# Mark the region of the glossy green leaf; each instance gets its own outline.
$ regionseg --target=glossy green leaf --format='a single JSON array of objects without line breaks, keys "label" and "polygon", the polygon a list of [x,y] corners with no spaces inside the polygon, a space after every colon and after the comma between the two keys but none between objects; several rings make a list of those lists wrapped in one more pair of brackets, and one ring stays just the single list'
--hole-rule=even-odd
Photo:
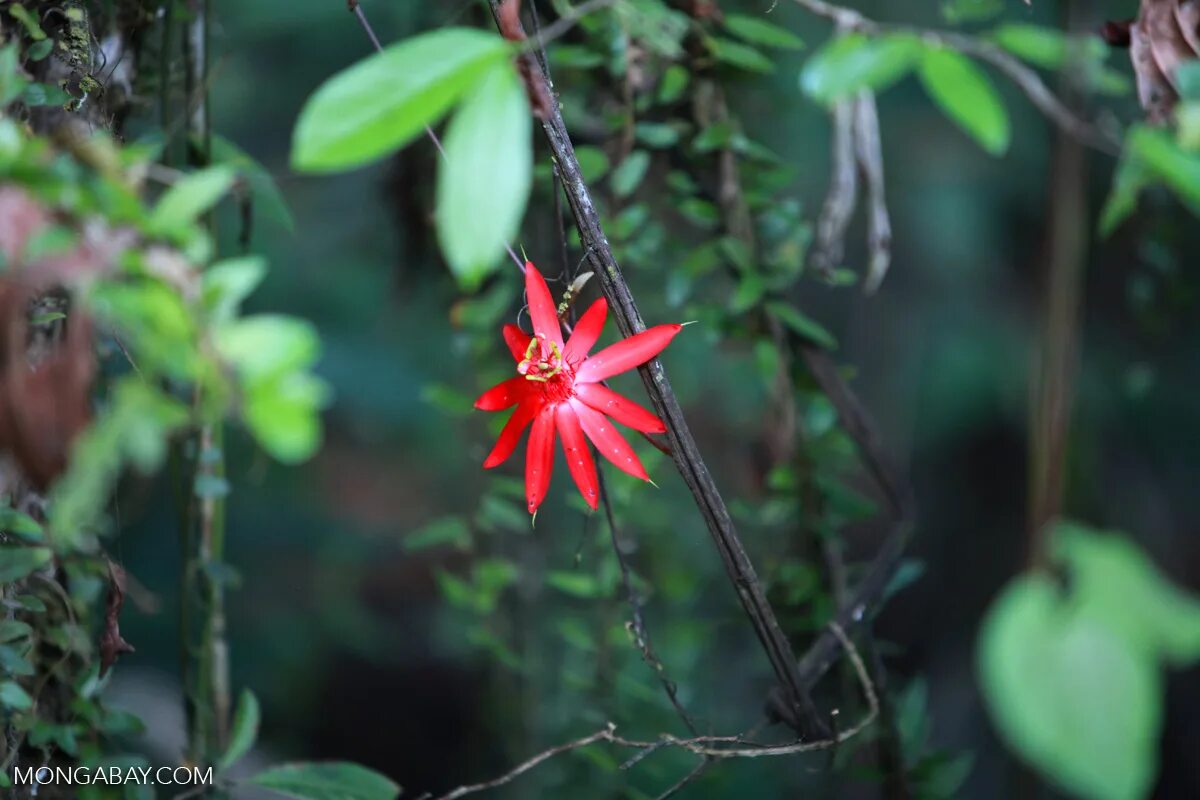
[{"label": "glossy green leaf", "polygon": [[586,182],[591,183],[599,180],[607,174],[611,165],[607,154],[600,148],[588,145],[581,145],[576,150],[576,155],[582,176]]},{"label": "glossy green leaf", "polygon": [[320,342],[315,330],[309,322],[292,317],[270,314],[260,314],[233,321],[218,328],[215,336],[218,349],[223,356],[234,365],[245,379],[252,380],[308,368],[316,361],[320,351]]},{"label": "glossy green leaf", "polygon": [[231,187],[236,177],[235,170],[226,166],[214,166],[187,175],[171,186],[158,201],[150,215],[149,224],[152,233],[161,235],[175,231],[193,222],[202,214],[214,206]]},{"label": "glossy green leaf", "polygon": [[767,310],[796,333],[809,339],[827,349],[834,349],[838,346],[836,340],[826,328],[791,305],[781,301],[774,301],[766,305]]},{"label": "glossy green leaf", "polygon": [[1107,626],[1089,615],[1072,612],[1050,577],[1031,574],[1014,580],[990,609],[981,632],[979,651],[980,682],[992,717],[1009,746],[1062,787],[1085,798],[1097,800],[1136,800],[1147,795],[1157,769],[1157,739],[1161,722],[1161,683],[1156,664],[1125,642]]},{"label": "glossy green leaf", "polygon": [[16,711],[25,711],[31,709],[33,705],[33,700],[27,692],[19,685],[12,681],[0,682],[0,706]]},{"label": "glossy green leaf", "polygon": [[27,677],[35,674],[35,667],[21,651],[30,649],[28,644],[20,649],[14,646],[0,645],[0,669],[9,675],[15,677]]},{"label": "glossy green leaf", "polygon": [[48,548],[38,547],[23,547],[8,545],[0,545],[0,584],[10,583],[24,578],[50,563],[53,554]]},{"label": "glossy green leaf", "polygon": [[248,690],[244,690],[239,697],[232,724],[228,747],[217,763],[217,769],[223,772],[242,759],[251,749],[257,740],[261,717],[260,706],[254,694]]},{"label": "glossy green leaf", "polygon": [[1011,133],[1009,118],[1003,102],[986,73],[967,57],[947,48],[929,47],[921,58],[919,70],[920,79],[927,93],[949,118],[975,139],[991,155],[1001,155],[1008,149]]},{"label": "glossy green leaf", "polygon": [[763,73],[769,73],[774,71],[775,65],[773,61],[754,47],[734,41],[715,37],[707,37],[705,42],[709,50],[717,60],[735,67],[749,71]]},{"label": "glossy green leaf", "polygon": [[595,576],[577,571],[550,571],[545,575],[546,584],[551,587],[565,594],[575,597],[588,599],[600,596],[603,592]]},{"label": "glossy green leaf", "polygon": [[27,638],[32,632],[31,626],[27,623],[17,620],[5,619],[7,620],[0,620],[0,643],[9,643],[21,639]]},{"label": "glossy green leaf", "polygon": [[462,287],[474,291],[505,255],[505,246],[517,236],[525,211],[532,183],[532,117],[526,92],[514,68],[506,61],[492,68],[465,100],[449,126],[444,142],[446,157],[440,165],[437,180],[435,220],[439,242],[449,266]]},{"label": "glossy green leaf", "polygon": [[406,552],[417,552],[441,546],[451,546],[457,549],[468,549],[471,543],[470,528],[461,517],[449,516],[434,521],[405,535],[402,540],[401,545]]},{"label": "glossy green leaf", "polygon": [[644,150],[635,150],[626,157],[613,171],[610,178],[614,193],[619,197],[626,197],[634,193],[641,184],[650,164],[650,155]]},{"label": "glossy green leaf", "polygon": [[28,515],[24,513],[11,508],[0,508],[0,531],[28,542],[39,543],[44,539],[44,532],[41,524]]},{"label": "glossy green leaf", "polygon": [[307,459],[319,446],[321,439],[320,411],[329,401],[329,388],[323,381],[307,372],[319,355],[319,340],[310,323],[293,318],[274,315],[257,315],[227,324],[216,330],[217,349],[236,368],[243,385],[242,418],[258,442],[275,458],[285,463],[295,463]]},{"label": "glossy green leaf", "polygon": [[657,148],[666,148],[674,146],[679,140],[680,136],[679,129],[675,126],[665,123],[639,122],[635,127],[637,140],[648,147]]},{"label": "glossy green leaf", "polygon": [[266,274],[266,262],[260,257],[249,256],[217,262],[203,273],[201,291],[204,304],[210,319],[214,324],[221,324],[232,320],[241,304],[261,283]]},{"label": "glossy green leaf", "polygon": [[400,795],[401,788],[383,775],[358,765],[342,762],[308,762],[282,765],[266,770],[247,782],[299,800],[394,800]]},{"label": "glossy green leaf", "polygon": [[1078,612],[1102,621],[1135,649],[1146,654],[1148,658],[1184,667],[1200,658],[1200,600],[1183,592],[1168,581],[1145,554],[1128,538],[1116,533],[1096,531],[1076,523],[1063,522],[1058,525],[1052,537],[1052,553],[1067,571],[1071,593]]},{"label": "glossy green leaf", "polygon": [[676,102],[683,94],[690,82],[691,74],[687,69],[677,64],[672,64],[664,73],[658,91],[658,102],[667,104]]},{"label": "glossy green leaf", "polygon": [[47,38],[35,42],[29,46],[26,52],[27,58],[32,61],[40,61],[46,58],[53,51],[54,43],[52,39]]},{"label": "glossy green leaf", "polygon": [[727,29],[739,38],[756,45],[787,49],[802,49],[805,45],[802,39],[783,27],[758,16],[728,13],[724,17],[724,24]]},{"label": "glossy green leaf", "polygon": [[908,34],[899,34],[870,38],[855,33],[837,37],[827,44],[810,59],[801,73],[800,84],[805,93],[819,102],[831,104],[842,98],[862,90],[881,91],[903,78],[913,67],[921,56],[923,48],[919,40]]},{"label": "glossy green leaf", "polygon": [[302,110],[293,135],[291,162],[295,169],[311,172],[329,172],[354,168],[376,160],[398,150],[437,121],[496,64],[504,60],[512,50],[497,34],[466,28],[444,28],[396,43],[330,78],[310,97]]}]

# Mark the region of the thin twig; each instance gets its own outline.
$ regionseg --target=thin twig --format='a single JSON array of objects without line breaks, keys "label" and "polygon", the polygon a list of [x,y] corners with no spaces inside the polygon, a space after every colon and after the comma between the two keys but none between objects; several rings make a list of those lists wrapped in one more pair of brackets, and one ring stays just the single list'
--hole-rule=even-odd
[{"label": "thin twig", "polygon": [[613,741],[615,726],[610,722],[602,729],[588,736],[545,750],[520,764],[500,777],[484,782],[461,786],[437,798],[437,800],[455,800],[464,796],[499,787],[505,785],[554,756],[585,747],[600,741]]},{"label": "thin twig", "polygon": [[[915,506],[911,489],[882,448],[873,422],[854,393],[845,383],[827,353],[809,342],[801,341],[799,351],[814,379],[835,408],[842,427],[855,443],[863,464],[884,495],[893,523],[881,547],[867,567],[866,574],[849,594],[846,603],[837,611],[836,624],[849,631],[870,619],[900,561],[915,517]],[[799,671],[805,686],[814,686],[833,663],[842,647],[839,639],[824,631],[800,658]]]},{"label": "thin twig", "polygon": [[878,697],[861,656],[842,628],[835,623],[830,623],[829,632],[840,642],[853,666],[868,704],[868,712],[858,723],[832,738],[808,742],[800,741],[778,744],[759,744],[749,741],[743,735],[681,738],[666,734],[653,741],[629,739],[617,734],[615,724],[609,722],[602,728],[587,736],[544,750],[495,779],[479,783],[461,786],[440,796],[435,800],[452,800],[505,785],[553,757],[601,742],[606,742],[622,747],[638,750],[642,756],[670,748],[679,749],[716,759],[779,757],[828,749],[839,745],[859,734],[877,718],[879,710]]},{"label": "thin twig", "polygon": [[694,736],[699,735],[694,722],[678,698],[677,685],[667,674],[661,660],[655,652],[643,615],[641,601],[633,582],[632,571],[623,551],[610,497],[607,488],[602,464],[596,463],[601,504],[604,508],[613,548],[619,567],[631,614],[631,620],[627,627],[645,662],[656,674],[672,706],[689,732]]},{"label": "thin twig", "polygon": [[674,784],[663,792],[657,796],[656,800],[668,800],[676,795],[691,783],[697,779],[715,762],[710,758],[705,758],[696,765],[693,769]]}]

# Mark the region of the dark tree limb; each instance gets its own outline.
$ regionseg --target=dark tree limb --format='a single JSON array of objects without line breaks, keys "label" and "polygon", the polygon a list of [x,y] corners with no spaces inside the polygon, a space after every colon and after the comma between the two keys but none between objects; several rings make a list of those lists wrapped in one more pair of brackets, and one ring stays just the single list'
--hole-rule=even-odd
[{"label": "dark tree limb", "polygon": [[[803,722],[797,732],[815,738],[824,735],[824,727],[811,724],[818,718],[807,688],[803,683],[792,646],[781,627],[731,519],[726,506],[701,455],[662,364],[656,359],[638,369],[658,416],[664,421],[674,460],[705,521],[730,580],[781,685],[792,718]],[[645,324],[601,226],[600,217],[582,175],[567,128],[555,100],[541,123],[557,166],[591,268],[595,272],[622,334],[626,337],[645,330]],[[553,86],[533,53],[527,52],[520,55],[530,75],[537,76],[553,99]],[[499,22],[502,2],[490,0],[491,9]]]},{"label": "dark tree limb", "polygon": [[[800,341],[799,350],[812,376],[834,406],[843,428],[855,443],[864,466],[884,495],[892,522],[888,535],[857,586],[851,591],[835,618],[836,623],[850,633],[871,619],[899,563],[914,521],[915,507],[911,489],[882,448],[874,424],[851,389],[846,385],[826,351],[809,342]],[[800,659],[799,668],[802,684],[808,688],[814,686],[837,659],[842,649],[840,640],[826,631],[821,634]]]}]

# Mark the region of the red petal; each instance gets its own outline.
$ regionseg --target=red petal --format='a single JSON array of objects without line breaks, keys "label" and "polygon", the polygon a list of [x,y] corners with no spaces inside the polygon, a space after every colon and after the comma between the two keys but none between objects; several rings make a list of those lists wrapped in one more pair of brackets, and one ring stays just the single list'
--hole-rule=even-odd
[{"label": "red petal", "polygon": [[626,371],[649,361],[664,349],[682,328],[680,324],[670,324],[657,326],[617,342],[585,360],[576,375],[576,382],[596,382]]},{"label": "red petal", "polygon": [[556,418],[557,428],[562,440],[563,449],[570,472],[586,503],[594,510],[598,507],[599,490],[596,470],[588,442],[585,438],[578,416],[569,404],[563,403],[556,409]]},{"label": "red petal", "polygon": [[544,406],[534,419],[527,445],[526,460],[526,490],[529,513],[534,513],[545,498],[550,481],[553,467],[553,450],[555,433],[553,408]]},{"label": "red petal", "polygon": [[654,414],[640,405],[597,383],[576,384],[576,394],[585,403],[592,408],[611,417],[615,421],[634,429],[646,433],[665,433],[666,429],[662,421]]},{"label": "red petal", "polygon": [[557,314],[557,309],[549,289],[542,275],[531,262],[526,262],[526,297],[535,334],[542,336],[546,341],[554,343],[562,353],[563,345],[562,332]]},{"label": "red petal", "polygon": [[607,317],[607,302],[603,297],[593,303],[577,322],[564,350],[564,354],[567,361],[574,364],[583,360],[601,335]]},{"label": "red petal", "polygon": [[518,363],[524,359],[526,354],[531,337],[523,332],[517,325],[511,324],[505,324],[502,329],[503,336],[508,347],[514,359]]},{"label": "red petal", "polygon": [[531,397],[517,407],[503,428],[493,449],[483,464],[485,469],[489,469],[499,465],[509,458],[518,444],[521,434],[543,405],[541,397]]},{"label": "red petal", "polygon": [[498,411],[514,406],[529,393],[530,381],[519,375],[502,382],[485,391],[474,403],[476,409],[487,411]]},{"label": "red petal", "polygon": [[597,448],[599,452],[620,469],[635,477],[645,480],[649,478],[635,452],[609,419],[577,399],[573,399],[569,401],[579,418],[583,431]]}]

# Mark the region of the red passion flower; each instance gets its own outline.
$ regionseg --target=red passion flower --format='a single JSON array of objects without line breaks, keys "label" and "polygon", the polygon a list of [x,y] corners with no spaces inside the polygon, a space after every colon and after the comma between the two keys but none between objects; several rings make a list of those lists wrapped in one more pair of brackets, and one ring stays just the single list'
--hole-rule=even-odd
[{"label": "red passion flower", "polygon": [[665,433],[665,426],[655,414],[605,387],[601,382],[655,358],[682,328],[680,324],[660,325],[622,340],[592,355],[587,355],[600,336],[607,316],[607,302],[601,297],[582,315],[565,344],[557,309],[544,277],[529,261],[525,270],[527,300],[534,333],[531,337],[514,324],[504,325],[502,333],[516,364],[516,375],[484,392],[475,403],[475,408],[493,412],[516,406],[483,466],[491,469],[511,457],[525,428],[532,425],[526,452],[526,491],[529,513],[534,514],[545,498],[551,477],[556,433],[561,437],[568,468],[585,501],[594,510],[598,505],[598,480],[588,441],[618,468],[643,480],[649,479],[638,457],[612,421],[646,433]]}]

